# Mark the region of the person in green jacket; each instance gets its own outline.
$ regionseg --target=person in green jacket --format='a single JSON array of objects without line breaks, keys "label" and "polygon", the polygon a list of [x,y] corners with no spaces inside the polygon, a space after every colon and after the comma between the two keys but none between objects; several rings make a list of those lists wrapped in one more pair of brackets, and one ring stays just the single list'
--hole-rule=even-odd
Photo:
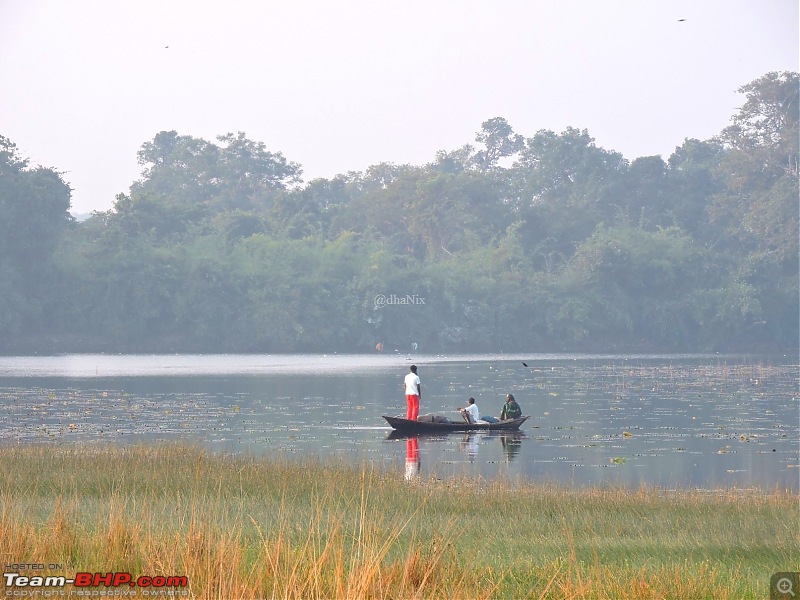
[{"label": "person in green jacket", "polygon": [[522,416],[522,412],[520,407],[510,392],[506,397],[506,401],[501,412],[500,419],[503,420],[515,419]]}]

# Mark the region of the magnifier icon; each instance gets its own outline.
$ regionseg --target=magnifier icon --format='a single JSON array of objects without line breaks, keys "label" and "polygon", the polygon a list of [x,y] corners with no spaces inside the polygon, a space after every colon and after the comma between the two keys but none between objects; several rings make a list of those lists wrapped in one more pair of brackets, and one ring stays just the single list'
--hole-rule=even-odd
[{"label": "magnifier icon", "polygon": [[793,587],[792,580],[788,578],[784,577],[776,581],[776,589],[782,594],[789,594],[793,597],[795,597],[795,593],[793,591]]}]

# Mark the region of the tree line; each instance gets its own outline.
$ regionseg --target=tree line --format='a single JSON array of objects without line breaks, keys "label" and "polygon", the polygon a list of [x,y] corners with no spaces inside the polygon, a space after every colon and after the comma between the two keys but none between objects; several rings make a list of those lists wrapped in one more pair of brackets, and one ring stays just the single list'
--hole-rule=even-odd
[{"label": "tree line", "polygon": [[1,351],[167,351],[266,352],[394,350],[435,352],[522,351],[778,351],[798,348],[798,73],[772,72],[740,88],[745,102],[725,129],[710,140],[686,139],[666,161],[656,155],[630,159],[598,146],[586,130],[538,131],[531,137],[520,136],[502,116],[484,121],[472,144],[439,153],[425,166],[379,163],[365,170],[303,182],[301,166],[242,133],[223,135],[212,141],[162,130],[137,153],[143,175],[107,210],[78,223],[69,214],[71,189],[57,170],[29,165],[9,139],[0,136],[0,342]]}]

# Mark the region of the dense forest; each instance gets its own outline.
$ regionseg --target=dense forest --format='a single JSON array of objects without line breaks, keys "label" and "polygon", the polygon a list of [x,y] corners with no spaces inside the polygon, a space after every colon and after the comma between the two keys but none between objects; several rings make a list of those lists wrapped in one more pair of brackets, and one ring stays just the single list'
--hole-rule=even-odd
[{"label": "dense forest", "polygon": [[7,137],[0,139],[0,352],[46,352],[74,351],[135,352],[367,352],[382,344],[385,351],[456,352],[501,351],[797,351],[799,331],[798,272],[798,73],[770,73],[742,87],[743,103],[727,127],[711,140],[686,139],[665,162],[659,155],[631,159],[597,146],[587,130],[539,131],[529,138],[515,132],[503,117],[483,122],[472,144],[439,153],[425,166],[382,164],[330,178],[303,182],[301,166],[242,133],[221,135],[213,142],[168,130],[158,133],[137,153],[143,174],[109,209],[78,223],[69,213],[71,189],[56,169],[30,166]]}]

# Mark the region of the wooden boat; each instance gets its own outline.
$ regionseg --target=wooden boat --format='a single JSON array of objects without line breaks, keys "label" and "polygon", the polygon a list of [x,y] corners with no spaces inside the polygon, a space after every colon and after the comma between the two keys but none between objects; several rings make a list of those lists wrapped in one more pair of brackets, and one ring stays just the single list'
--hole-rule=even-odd
[{"label": "wooden boat", "polygon": [[435,431],[412,431],[406,430],[400,431],[393,429],[387,433],[386,440],[394,440],[412,438],[430,438],[443,439],[448,436],[459,434],[466,437],[479,435],[483,438],[492,438],[496,437],[501,438],[522,440],[528,437],[525,431],[520,429],[504,430],[452,431],[443,431],[439,430]]},{"label": "wooden boat", "polygon": [[425,422],[410,420],[400,417],[392,417],[383,415],[383,417],[397,432],[412,433],[441,432],[486,431],[510,431],[517,430],[530,416],[523,416],[516,419],[512,419],[495,423],[480,422],[476,423],[458,422],[450,422],[446,423],[436,422]]}]

